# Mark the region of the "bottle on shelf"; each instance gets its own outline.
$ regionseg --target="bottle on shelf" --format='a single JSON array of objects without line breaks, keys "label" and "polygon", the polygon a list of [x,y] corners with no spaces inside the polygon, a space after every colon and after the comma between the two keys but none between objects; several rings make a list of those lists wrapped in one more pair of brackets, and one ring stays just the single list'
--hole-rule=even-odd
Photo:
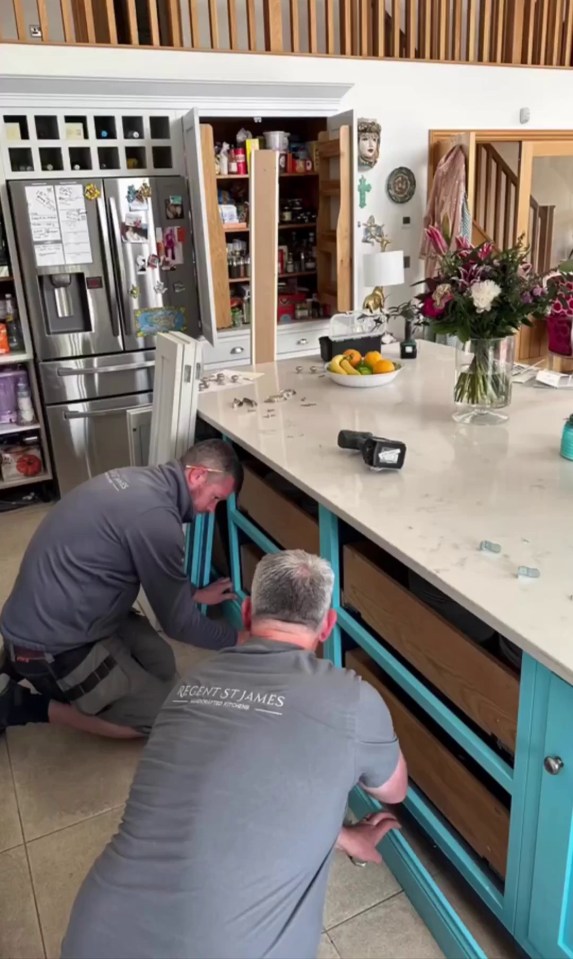
[{"label": "bottle on shelf", "polygon": [[286,264],[285,273],[295,273],[295,267],[293,255],[292,251],[289,250],[287,257]]},{"label": "bottle on shelf", "polygon": [[15,304],[11,294],[7,294],[5,298],[5,321],[9,350],[14,353],[24,352],[24,343],[20,324]]},{"label": "bottle on shelf", "polygon": [[7,354],[11,351],[10,350],[6,326],[4,322],[0,321],[0,355]]},{"label": "bottle on shelf", "polygon": [[32,424],[35,420],[35,414],[32,401],[30,385],[27,373],[23,371],[18,379],[17,388],[18,422],[23,425]]},{"label": "bottle on shelf", "polygon": [[236,175],[238,171],[238,166],[234,148],[231,147],[229,155],[228,164],[228,175]]}]

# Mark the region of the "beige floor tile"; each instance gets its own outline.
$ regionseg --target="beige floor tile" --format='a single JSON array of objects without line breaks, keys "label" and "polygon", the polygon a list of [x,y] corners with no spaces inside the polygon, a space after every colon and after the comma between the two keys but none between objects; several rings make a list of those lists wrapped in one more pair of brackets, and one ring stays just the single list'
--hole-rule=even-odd
[{"label": "beige floor tile", "polygon": [[34,839],[115,807],[125,802],[143,746],[143,740],[123,742],[103,739],[69,730],[45,725],[32,725],[25,727],[8,729],[7,736],[19,807],[26,841]]},{"label": "beige floor tile", "polygon": [[91,866],[116,830],[123,812],[122,808],[100,815],[32,842],[28,846],[33,882],[48,959],[58,959],[62,938],[66,929],[71,908],[82,881]]},{"label": "beige floor tile", "polygon": [[24,847],[20,846],[0,854],[0,959],[38,959],[44,955],[29,869]]},{"label": "beige floor tile", "polygon": [[2,557],[0,561],[0,610],[9,595],[18,572],[20,562],[29,541],[50,507],[43,505],[39,505],[0,514],[0,541],[2,545]]},{"label": "beige floor tile", "polygon": [[18,811],[16,796],[8,754],[6,742],[6,737],[1,737],[0,743],[0,852],[19,845],[23,842],[23,838]]},{"label": "beige floor tile", "polygon": [[436,878],[440,888],[469,930],[480,945],[489,959],[519,959],[523,954],[512,938],[492,915],[484,904],[451,866],[443,866]]},{"label": "beige floor tile", "polygon": [[323,919],[323,927],[327,930],[366,909],[394,895],[400,890],[400,886],[385,865],[369,864],[365,867],[355,866],[344,853],[336,851],[331,869]]},{"label": "beige floor tile", "polygon": [[339,955],[328,935],[329,934],[324,933],[321,938],[317,959],[339,959]]},{"label": "beige floor tile", "polygon": [[443,955],[437,944],[403,893],[360,914],[329,931],[329,936],[342,959],[442,959]]}]

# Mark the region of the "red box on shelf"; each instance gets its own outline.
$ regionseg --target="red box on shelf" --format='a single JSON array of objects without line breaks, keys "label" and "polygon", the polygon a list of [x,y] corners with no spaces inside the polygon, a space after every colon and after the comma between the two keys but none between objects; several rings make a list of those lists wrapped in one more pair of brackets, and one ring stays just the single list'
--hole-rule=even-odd
[{"label": "red box on shelf", "polygon": [[293,322],[295,317],[295,310],[296,304],[305,302],[309,294],[303,292],[289,293],[278,293],[277,322],[280,323]]}]

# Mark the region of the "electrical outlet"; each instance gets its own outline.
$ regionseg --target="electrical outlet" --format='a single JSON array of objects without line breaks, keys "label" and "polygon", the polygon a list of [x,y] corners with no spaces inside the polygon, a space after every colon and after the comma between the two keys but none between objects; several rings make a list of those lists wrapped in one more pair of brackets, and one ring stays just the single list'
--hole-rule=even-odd
[{"label": "electrical outlet", "polygon": [[409,228],[411,225],[411,217],[409,216],[404,216],[402,219],[402,227],[405,228]]},{"label": "electrical outlet", "polygon": [[405,255],[404,258],[404,269],[409,269],[411,264],[411,260],[410,256]]}]

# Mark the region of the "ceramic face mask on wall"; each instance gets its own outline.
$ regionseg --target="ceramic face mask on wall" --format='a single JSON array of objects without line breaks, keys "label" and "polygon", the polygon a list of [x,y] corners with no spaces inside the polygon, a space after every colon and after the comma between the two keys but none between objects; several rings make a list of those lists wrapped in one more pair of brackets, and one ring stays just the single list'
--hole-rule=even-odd
[{"label": "ceramic face mask on wall", "polygon": [[358,120],[357,128],[358,144],[358,164],[360,169],[370,169],[374,167],[379,158],[381,126],[377,121],[363,118]]}]

